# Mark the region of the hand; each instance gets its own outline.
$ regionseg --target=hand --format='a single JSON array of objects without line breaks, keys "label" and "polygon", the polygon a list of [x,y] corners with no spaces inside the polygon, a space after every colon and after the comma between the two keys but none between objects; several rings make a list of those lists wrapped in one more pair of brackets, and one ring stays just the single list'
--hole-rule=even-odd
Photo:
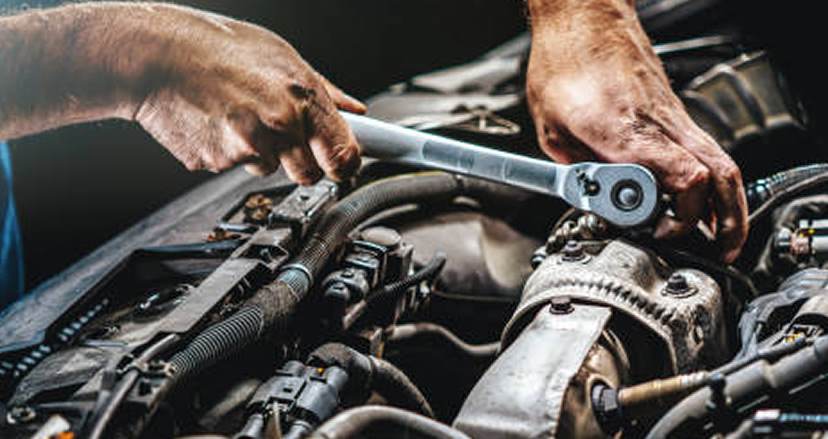
[{"label": "hand", "polygon": [[155,68],[143,72],[146,93],[135,114],[135,119],[152,135],[190,169],[224,170],[244,161],[248,170],[259,175],[269,174],[282,165],[290,179],[301,184],[309,184],[319,179],[323,173],[336,180],[351,176],[359,166],[359,147],[337,108],[364,113],[364,106],[337,89],[312,69],[287,42],[265,29],[224,17],[184,8],[150,6],[161,15],[150,24],[154,29],[152,38],[136,41],[140,50],[157,54],[157,58],[145,59],[141,61]]},{"label": "hand", "polygon": [[639,163],[655,173],[665,191],[673,197],[673,215],[660,218],[655,230],[656,238],[671,238],[687,232],[701,220],[706,221],[716,233],[725,261],[732,262],[737,258],[748,233],[747,204],[738,167],[713,139],[693,122],[672,90],[658,58],[637,19],[633,5],[624,0],[530,0],[533,41],[527,76],[527,98],[536,126],[539,143],[548,155],[559,162],[596,161]]}]

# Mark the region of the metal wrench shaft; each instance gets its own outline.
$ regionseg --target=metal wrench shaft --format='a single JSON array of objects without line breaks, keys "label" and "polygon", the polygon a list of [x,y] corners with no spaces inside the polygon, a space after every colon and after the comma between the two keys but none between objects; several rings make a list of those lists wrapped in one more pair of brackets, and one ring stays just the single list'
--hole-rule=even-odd
[{"label": "metal wrench shaft", "polygon": [[343,112],[343,116],[350,126],[362,148],[363,155],[386,161],[442,170],[486,179],[561,198],[572,206],[595,214],[618,226],[629,227],[641,225],[653,217],[658,207],[658,192],[656,180],[648,170],[638,165],[630,164],[620,164],[582,163],[566,165],[505,152],[402,127],[367,117]]}]

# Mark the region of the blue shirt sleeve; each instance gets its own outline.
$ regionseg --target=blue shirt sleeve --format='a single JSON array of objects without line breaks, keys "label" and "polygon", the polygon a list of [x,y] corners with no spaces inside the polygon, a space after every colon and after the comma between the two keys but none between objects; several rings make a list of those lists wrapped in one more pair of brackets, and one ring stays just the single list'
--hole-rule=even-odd
[{"label": "blue shirt sleeve", "polygon": [[22,297],[24,284],[22,249],[22,242],[16,213],[12,187],[12,178],[11,159],[8,144],[0,140],[0,311],[18,299]]}]

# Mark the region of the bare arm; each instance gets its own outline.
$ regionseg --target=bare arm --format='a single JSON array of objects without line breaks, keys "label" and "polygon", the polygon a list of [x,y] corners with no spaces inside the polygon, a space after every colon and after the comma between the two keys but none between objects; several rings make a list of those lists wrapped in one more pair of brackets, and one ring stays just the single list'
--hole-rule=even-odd
[{"label": "bare arm", "polygon": [[307,184],[325,173],[336,179],[351,174],[359,164],[359,149],[336,108],[362,112],[362,105],[342,93],[313,70],[286,41],[266,29],[218,15],[170,4],[101,2],[66,6],[0,18],[0,138],[12,138],[78,122],[112,118],[136,120],[190,169],[223,170],[245,161],[254,172],[265,174],[273,171],[281,163],[293,180]]},{"label": "bare arm", "polygon": [[528,0],[531,17],[533,42],[527,81],[527,94],[541,146],[554,159],[564,162],[591,160],[638,163],[647,166],[658,176],[665,190],[673,196],[675,216],[662,218],[656,229],[656,237],[672,237],[686,232],[700,220],[711,221],[726,260],[734,261],[747,237],[747,209],[739,169],[715,141],[693,122],[671,89],[663,68],[637,18],[632,0]]}]

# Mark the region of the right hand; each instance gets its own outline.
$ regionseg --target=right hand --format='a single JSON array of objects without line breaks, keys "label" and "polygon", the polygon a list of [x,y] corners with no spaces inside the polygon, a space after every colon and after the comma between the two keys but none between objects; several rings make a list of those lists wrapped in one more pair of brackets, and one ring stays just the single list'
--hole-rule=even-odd
[{"label": "right hand", "polygon": [[527,75],[527,96],[541,147],[555,160],[566,163],[586,160],[641,164],[654,172],[667,193],[673,197],[673,215],[666,215],[659,220],[655,232],[656,238],[672,238],[687,232],[698,224],[699,220],[708,221],[716,234],[725,262],[732,262],[737,258],[748,234],[747,205],[739,168],[711,137],[694,123],[671,88],[665,72],[637,18],[633,2],[626,0],[565,1],[553,0],[530,0],[533,39]]},{"label": "right hand", "polygon": [[141,87],[134,119],[189,169],[225,170],[243,162],[248,171],[260,175],[270,174],[282,165],[290,179],[301,184],[311,184],[324,174],[335,180],[347,179],[360,165],[360,150],[352,133],[337,109],[364,113],[364,105],[343,93],[311,68],[286,41],[266,29],[218,15],[172,5],[150,4],[143,7],[153,18],[147,21],[133,20],[131,47],[126,49],[138,62],[131,61],[129,74],[139,75]]}]

